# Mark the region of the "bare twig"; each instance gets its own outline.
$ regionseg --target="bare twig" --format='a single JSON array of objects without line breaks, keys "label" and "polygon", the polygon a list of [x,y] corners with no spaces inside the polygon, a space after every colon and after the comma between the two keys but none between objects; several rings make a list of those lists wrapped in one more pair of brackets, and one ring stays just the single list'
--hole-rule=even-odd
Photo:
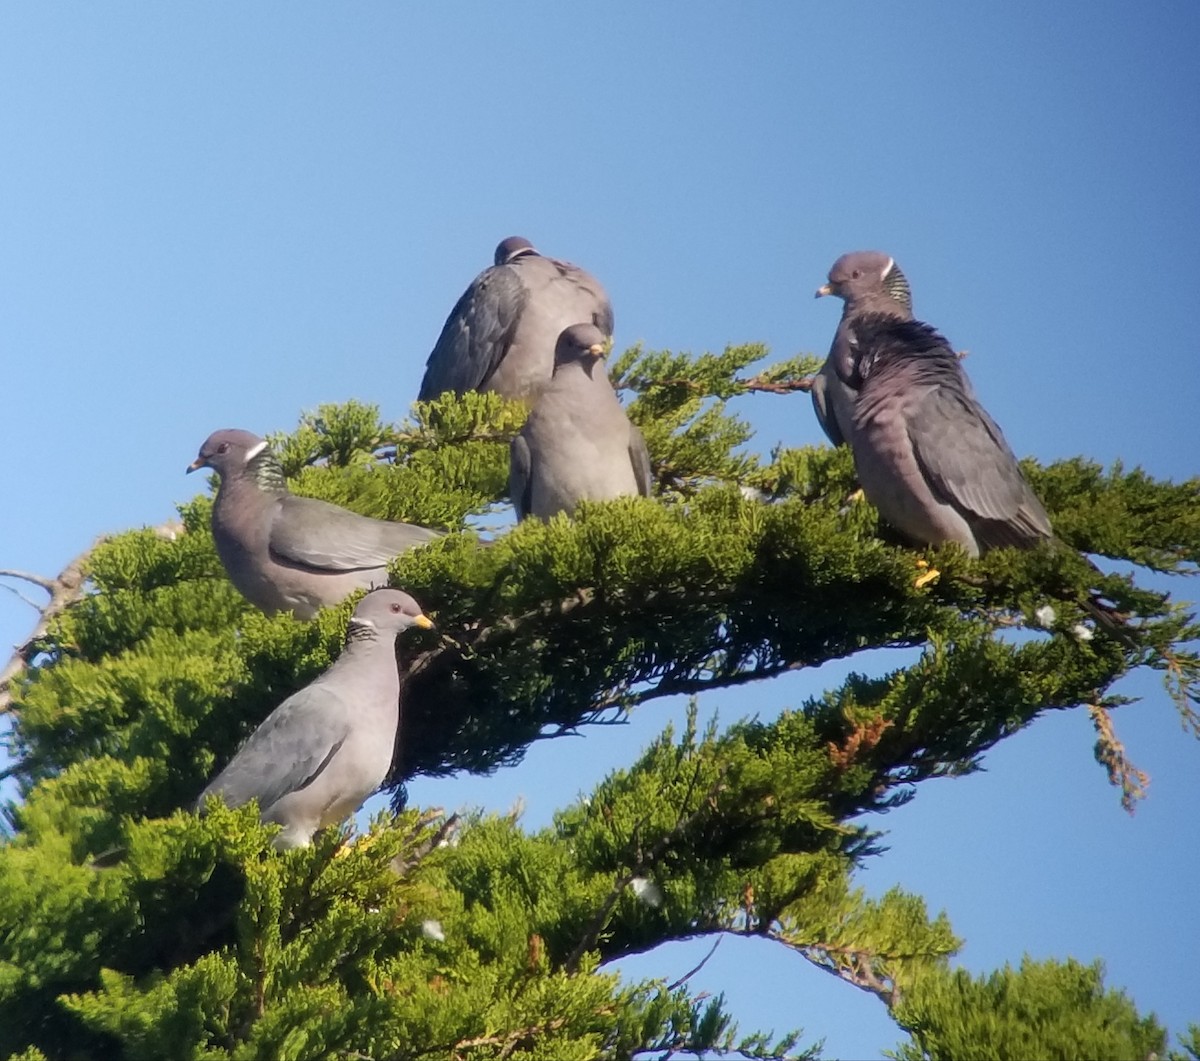
[{"label": "bare twig", "polygon": [[[414,868],[431,852],[450,837],[458,825],[460,815],[453,813],[443,822],[439,828],[405,857],[398,855],[391,861],[391,868],[399,876],[403,876]],[[418,828],[422,828],[430,822],[426,819],[418,823]]]},{"label": "bare twig", "polygon": [[7,577],[29,582],[40,587],[49,593],[53,593],[55,586],[55,580],[48,579],[38,575],[14,569],[0,569],[0,577]]},{"label": "bare twig", "polygon": [[780,934],[772,933],[771,937],[796,950],[817,967],[881,998],[890,1009],[899,1003],[899,990],[894,978],[884,973],[877,972],[875,965],[886,957],[862,948],[852,948],[824,942],[814,942],[804,943],[789,939]]},{"label": "bare twig", "polygon": [[686,983],[694,976],[701,971],[711,958],[722,941],[723,936],[718,935],[715,940],[712,946],[702,959],[691,969],[678,979],[669,985],[667,991],[674,991],[681,987]]},{"label": "bare twig", "polygon": [[[442,1054],[449,1052],[452,1057],[459,1059],[464,1057],[463,1051],[481,1047],[502,1047],[498,1055],[502,1058],[509,1056],[522,1042],[547,1033],[559,1030],[567,1025],[568,1021],[566,1017],[556,1017],[543,1022],[506,1032],[463,1039],[451,1044],[441,1044],[421,1047],[407,1054],[397,1056],[422,1057],[432,1054]],[[598,1013],[603,1014],[611,1011],[610,1007],[604,1007]]]},{"label": "bare twig", "polygon": [[[41,606],[22,593],[15,587],[4,584],[0,584],[0,588],[3,588],[40,613]],[[12,574],[5,572],[0,572],[0,574]]]}]

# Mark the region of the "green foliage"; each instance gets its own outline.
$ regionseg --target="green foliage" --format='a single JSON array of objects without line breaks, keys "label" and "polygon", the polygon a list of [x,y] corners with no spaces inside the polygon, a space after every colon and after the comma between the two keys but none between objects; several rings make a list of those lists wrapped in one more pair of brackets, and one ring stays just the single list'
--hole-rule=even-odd
[{"label": "green foliage", "polygon": [[1168,1055],[1170,1061],[1198,1061],[1200,1057],[1200,1024],[1189,1024],[1186,1034],[1179,1036],[1182,1050],[1178,1051],[1172,1050]]},{"label": "green foliage", "polygon": [[1153,1017],[1141,1018],[1123,992],[1103,989],[1101,964],[1086,966],[1076,962],[1038,962],[1025,958],[1018,972],[1008,967],[978,980],[961,970],[922,977],[892,1010],[898,1021],[913,1037],[890,1055],[900,1061],[950,1061],[966,1057],[1000,1061],[1014,1058],[1113,1061],[1159,1056],[1167,1038]]},{"label": "green foliage", "polygon": [[[722,1000],[654,980],[624,984],[603,968],[612,959],[706,932],[763,936],[882,1000],[912,1036],[898,1057],[1080,1056],[1148,1055],[1162,1050],[1162,1032],[1116,992],[1104,992],[1096,967],[1032,963],[976,981],[947,967],[958,944],[947,921],[899,890],[871,901],[853,886],[853,870],[878,849],[864,814],[910,799],[922,780],[972,771],[988,748],[1049,710],[1113,705],[1112,684],[1138,666],[1160,669],[1185,716],[1197,702],[1196,622],[1186,610],[1138,582],[1143,569],[1193,575],[1200,561],[1197,483],[1172,484],[1078,460],[1027,468],[1068,544],[1135,565],[1130,576],[1101,575],[1063,545],[971,560],[955,547],[918,553],[897,543],[869,504],[856,500],[849,454],[816,447],[749,453],[750,428],[730,407],[748,392],[798,390],[812,358],[760,367],[761,346],[697,357],[631,349],[612,368],[651,447],[658,496],[582,505],[576,518],[524,523],[484,543],[466,526],[503,512],[509,443],[526,410],[488,394],[416,404],[410,421],[386,426],[371,405],[322,406],[274,444],[295,490],[372,515],[450,528],[446,538],[395,560],[390,573],[437,620],[437,630],[405,634],[401,740],[391,784],[395,809],[351,847],[329,830],[309,848],[277,854],[253,807],[192,813],[196,793],[265,715],[337,656],[352,600],[306,623],[258,614],[228,585],[212,547],[207,496],[182,506],[182,532],[131,531],[102,542],[87,559],[92,592],[52,621],[39,658],[13,688],[22,800],[7,809],[12,832],[0,853],[0,1053],[29,1058],[621,1058],[691,1052],[761,1058],[818,1056],[817,1047],[736,1030]],[[453,822],[403,807],[405,777],[491,768],[519,759],[531,742],[611,721],[658,697],[739,686],[872,648],[906,648],[905,664],[882,676],[858,676],[772,719],[667,734],[536,833],[496,815]],[[1089,595],[1096,591],[1137,618],[1120,639],[1089,625]],[[918,585],[918,559],[938,569],[934,581]]]}]

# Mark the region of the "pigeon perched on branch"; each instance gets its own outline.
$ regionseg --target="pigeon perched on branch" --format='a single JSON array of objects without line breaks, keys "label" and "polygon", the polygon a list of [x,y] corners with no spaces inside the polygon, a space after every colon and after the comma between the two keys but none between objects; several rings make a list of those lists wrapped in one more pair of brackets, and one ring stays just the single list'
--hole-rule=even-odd
[{"label": "pigeon perched on branch", "polygon": [[570,263],[541,255],[526,238],[511,236],[500,243],[495,252],[495,264],[477,276],[453,308],[430,355],[418,397],[429,401],[448,391],[460,395],[468,391],[492,392],[532,405],[552,376],[555,344],[563,329],[577,322],[591,322],[607,337],[613,334],[613,311],[605,290],[592,275]]},{"label": "pigeon perched on branch", "polygon": [[571,513],[581,499],[604,500],[627,495],[650,495],[651,473],[648,451],[641,432],[629,421],[608,379],[604,365],[605,335],[592,324],[577,324],[563,330],[556,343],[554,375],[519,435],[511,441],[510,496],[521,520],[530,516],[546,519],[558,512]]},{"label": "pigeon perched on branch", "polygon": [[429,628],[433,625],[410,595],[394,589],[382,589],[366,594],[349,620],[344,649],[336,661],[315,680],[286,699],[259,726],[220,773],[206,786],[197,803],[202,811],[209,796],[219,796],[232,808],[257,799],[262,821],[283,826],[274,843],[280,850],[308,844],[318,829],[345,821],[384,782],[392,762],[399,718],[400,677],[395,652],[396,636],[411,627]]},{"label": "pigeon perched on branch", "polygon": [[282,467],[264,439],[246,431],[225,428],[208,437],[187,472],[209,467],[221,478],[212,513],[212,527],[216,550],[232,583],[250,602],[268,614],[289,610],[301,619],[310,619],[323,607],[340,602],[353,591],[387,585],[387,561],[411,548],[442,536],[441,532],[414,525],[366,517],[322,500],[293,495],[288,490]]}]

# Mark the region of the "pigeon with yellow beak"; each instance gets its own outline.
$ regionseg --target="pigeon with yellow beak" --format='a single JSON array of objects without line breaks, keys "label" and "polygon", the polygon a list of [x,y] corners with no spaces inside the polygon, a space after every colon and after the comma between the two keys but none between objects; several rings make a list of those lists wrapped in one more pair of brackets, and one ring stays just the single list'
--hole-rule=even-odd
[{"label": "pigeon with yellow beak", "polygon": [[275,844],[280,850],[309,844],[316,830],[345,821],[384,782],[392,764],[399,719],[400,677],[395,651],[396,638],[410,627],[429,628],[433,625],[410,595],[396,589],[380,589],[363,596],[348,624],[344,649],[336,661],[313,682],[284,700],[251,735],[229,763],[205,788],[198,802],[202,811],[208,797],[217,796],[234,808],[256,799],[263,822],[281,825]]},{"label": "pigeon with yellow beak", "polygon": [[558,337],[554,357],[554,373],[519,435],[512,440],[509,489],[518,517],[547,519],[559,512],[572,513],[581,499],[605,500],[623,496],[650,495],[651,471],[647,448],[641,432],[629,421],[610,383],[603,360],[607,348],[603,331],[591,324],[581,323],[565,328]]}]

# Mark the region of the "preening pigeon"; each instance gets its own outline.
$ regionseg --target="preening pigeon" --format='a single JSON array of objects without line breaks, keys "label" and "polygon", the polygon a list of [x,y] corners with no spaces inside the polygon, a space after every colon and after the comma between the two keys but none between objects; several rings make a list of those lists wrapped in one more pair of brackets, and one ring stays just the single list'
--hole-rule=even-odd
[{"label": "preening pigeon", "polygon": [[509,399],[521,399],[531,406],[550,379],[553,369],[555,344],[563,329],[577,322],[593,322],[606,337],[613,334],[613,311],[605,290],[595,278],[575,265],[541,255],[527,239],[511,236],[500,243],[495,252],[495,264],[477,276],[453,308],[430,355],[418,397],[430,401],[445,392],[493,391]]},{"label": "preening pigeon", "polygon": [[835,295],[844,300],[843,312],[827,359],[813,381],[811,395],[818,420],[833,445],[851,444],[854,393],[848,382],[853,366],[847,339],[848,328],[860,315],[873,314],[903,320],[912,320],[912,305],[909,284],[892,257],[875,250],[846,253],[833,264],[828,275],[828,283],[817,289],[816,297]]},{"label": "preening pigeon", "polygon": [[577,324],[563,330],[556,343],[554,375],[535,406],[520,434],[512,440],[509,488],[512,501],[521,520],[530,516],[546,519],[558,512],[571,513],[580,499],[604,500],[626,495],[650,495],[651,473],[647,448],[641,432],[628,420],[608,379],[604,365],[605,335],[593,324]]},{"label": "preening pigeon", "polygon": [[207,466],[219,475],[220,483],[212,513],[212,528],[217,552],[233,585],[252,603],[268,614],[291,610],[299,619],[311,619],[320,608],[339,602],[354,590],[387,585],[387,562],[408,549],[441,537],[441,532],[413,525],[367,517],[321,500],[296,496],[288,491],[282,467],[265,440],[247,431],[227,429],[214,432],[203,444],[188,473]]},{"label": "preening pigeon", "polygon": [[884,518],[914,542],[925,544],[958,542],[973,556],[1002,545],[1028,548],[1053,536],[1048,515],[1024,476],[1001,431],[975,397],[958,357],[941,334],[925,323],[886,314],[860,314],[849,322],[845,335],[850,367],[846,381],[856,395],[849,439],[862,489]]},{"label": "preening pigeon", "polygon": [[283,826],[274,844],[281,849],[307,845],[317,829],[344,821],[383,783],[391,766],[399,718],[400,679],[395,653],[395,638],[409,626],[428,628],[433,625],[410,595],[392,588],[367,593],[352,613],[342,654],[322,675],[279,705],[247,740],[224,769],[206,786],[197,803],[201,810],[208,795],[219,795],[233,808],[257,798],[262,820]]}]

